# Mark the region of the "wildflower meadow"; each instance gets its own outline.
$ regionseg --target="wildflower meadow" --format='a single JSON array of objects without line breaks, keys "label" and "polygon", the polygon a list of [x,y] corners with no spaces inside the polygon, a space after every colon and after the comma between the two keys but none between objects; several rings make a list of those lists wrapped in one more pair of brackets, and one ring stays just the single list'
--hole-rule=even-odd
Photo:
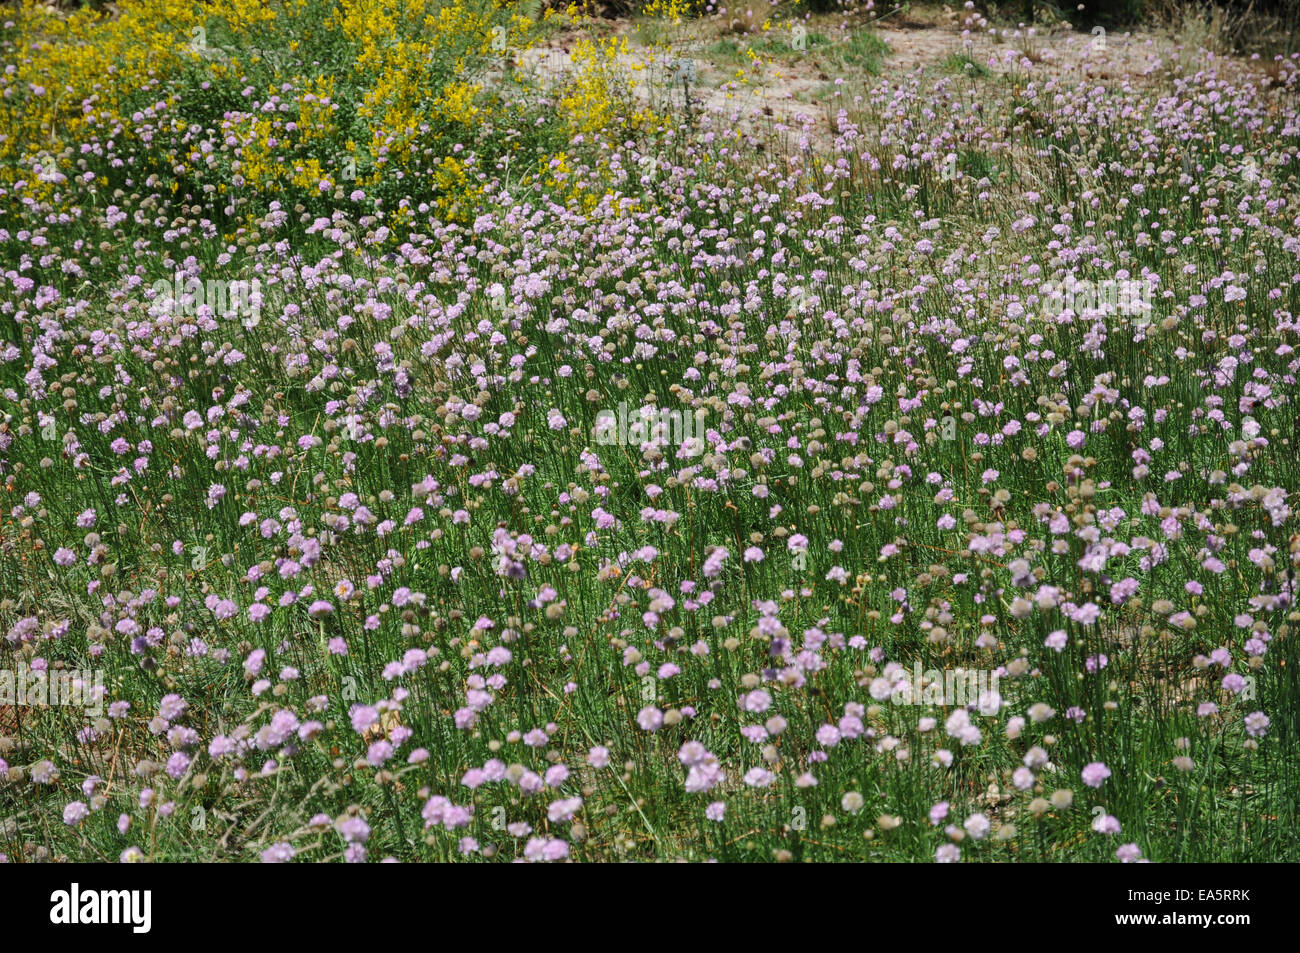
[{"label": "wildflower meadow", "polygon": [[0,16],[0,862],[1197,862],[1300,861],[1300,114],[1300,62],[1282,3],[1243,30],[1235,14],[1196,4],[753,2],[747,8],[687,0],[573,4],[492,0],[127,0],[53,6],[23,0]]}]

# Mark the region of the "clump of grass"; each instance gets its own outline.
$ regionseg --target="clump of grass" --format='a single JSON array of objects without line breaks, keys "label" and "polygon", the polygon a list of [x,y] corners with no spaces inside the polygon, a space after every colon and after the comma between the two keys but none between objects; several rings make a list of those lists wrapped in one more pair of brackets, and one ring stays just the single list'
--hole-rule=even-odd
[{"label": "clump of grass", "polygon": [[991,74],[989,69],[984,65],[976,61],[964,53],[953,53],[941,62],[940,68],[948,72],[975,78],[988,78]]},{"label": "clump of grass", "polygon": [[888,45],[882,40],[876,32],[868,28],[853,31],[840,49],[840,56],[843,62],[870,74],[878,74],[889,51]]}]

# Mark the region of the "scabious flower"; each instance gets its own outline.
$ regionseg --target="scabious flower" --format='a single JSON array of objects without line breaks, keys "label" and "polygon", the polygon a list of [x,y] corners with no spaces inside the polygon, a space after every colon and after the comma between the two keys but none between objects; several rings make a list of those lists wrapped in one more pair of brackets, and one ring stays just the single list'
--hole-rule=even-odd
[{"label": "scabious flower", "polygon": [[361,816],[348,816],[340,819],[335,825],[336,829],[344,841],[349,844],[360,844],[367,841],[371,832],[368,824]]},{"label": "scabious flower", "polygon": [[1092,823],[1092,829],[1097,832],[1103,834],[1108,835],[1119,834],[1121,827],[1119,821],[1114,817],[1108,814],[1103,813],[1096,816]]},{"label": "scabious flower", "polygon": [[698,742],[688,741],[681,748],[678,755],[679,760],[688,768],[685,786],[686,793],[702,793],[710,790],[726,781],[726,775],[715,756]]},{"label": "scabious flower", "polygon": [[534,728],[522,736],[522,741],[526,746],[534,748],[542,748],[550,741],[549,736],[547,732],[539,728]]},{"label": "scabious flower", "polygon": [[1270,719],[1262,711],[1257,711],[1245,716],[1244,721],[1247,734],[1252,738],[1260,738],[1264,737],[1270,724]]},{"label": "scabious flower", "polygon": [[277,842],[261,852],[260,857],[261,863],[289,863],[297,853],[292,845],[286,842]]},{"label": "scabious flower", "polygon": [[763,788],[769,786],[777,781],[777,776],[771,772],[761,767],[755,767],[746,772],[743,779],[746,785],[757,788]]},{"label": "scabious flower", "polygon": [[729,555],[728,551],[722,547],[717,547],[705,560],[702,569],[703,575],[708,579],[716,578],[721,572],[723,564]]},{"label": "scabious flower", "polygon": [[1125,863],[1132,863],[1140,861],[1141,857],[1141,851],[1136,843],[1129,843],[1117,848],[1115,855],[1120,862]]},{"label": "scabious flower", "polygon": [[529,839],[524,848],[524,858],[530,862],[555,862],[565,859],[569,853],[569,847],[568,843],[557,838],[549,838],[535,837]]},{"label": "scabious flower", "polygon": [[363,734],[371,727],[378,723],[380,715],[377,709],[371,706],[359,704],[354,704],[350,710],[349,715],[352,727],[356,733]]},{"label": "scabious flower", "polygon": [[582,797],[571,797],[552,802],[548,808],[548,819],[553,823],[571,821],[582,806],[583,801]]},{"label": "scabious flower", "polygon": [[977,812],[967,817],[963,823],[963,827],[968,835],[975,840],[979,840],[985,838],[988,834],[991,828],[991,823],[987,817],[982,813]]},{"label": "scabious flower", "polygon": [[1088,786],[1094,788],[1099,788],[1102,784],[1111,774],[1109,768],[1104,764],[1100,762],[1092,762],[1085,766],[1082,770],[1081,774],[1083,782]]},{"label": "scabious flower", "polygon": [[167,721],[173,721],[180,717],[187,707],[187,702],[180,696],[176,694],[168,694],[163,697],[159,704],[159,715]]},{"label": "scabious flower", "polygon": [[664,713],[654,706],[646,706],[639,711],[636,719],[639,726],[645,731],[650,732],[654,732],[660,729],[664,723]]},{"label": "scabious flower", "polygon": [[323,600],[316,600],[311,603],[308,609],[309,616],[314,619],[324,619],[331,615],[334,611],[333,605],[327,601]]},{"label": "scabious flower", "polygon": [[816,735],[817,742],[825,747],[835,747],[839,743],[841,736],[839,729],[835,725],[825,724],[818,728]]},{"label": "scabious flower", "polygon": [[245,662],[244,667],[247,673],[254,676],[260,673],[265,662],[266,654],[265,650],[261,649],[255,649],[250,653]]}]

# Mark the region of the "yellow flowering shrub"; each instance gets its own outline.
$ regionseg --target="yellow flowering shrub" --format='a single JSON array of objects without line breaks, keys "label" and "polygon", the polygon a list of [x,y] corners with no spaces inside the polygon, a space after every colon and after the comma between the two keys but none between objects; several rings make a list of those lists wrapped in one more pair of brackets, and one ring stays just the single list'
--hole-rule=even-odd
[{"label": "yellow flowering shrub", "polygon": [[[225,0],[219,5],[190,0],[134,0],[106,13],[83,9],[65,12],[24,0],[1,41],[10,70],[0,78],[0,185],[14,200],[0,214],[2,228],[23,204],[62,213],[105,205],[104,197],[143,186],[191,207],[199,203],[227,236],[264,214],[270,201],[319,214],[349,195],[396,230],[406,222],[417,228],[415,208],[432,208],[443,217],[469,220],[497,159],[513,159],[524,184],[535,180],[528,168],[603,132],[634,133],[663,121],[638,102],[626,39],[580,40],[573,46],[573,70],[557,89],[524,86],[519,55],[550,29],[579,22],[583,7],[546,8],[536,0]],[[600,199],[592,184],[579,197],[570,182],[560,191],[587,208]],[[665,0],[661,15],[677,18],[691,7],[682,0]]]},{"label": "yellow flowering shrub", "polygon": [[683,19],[696,13],[700,5],[699,0],[650,0],[642,7],[641,12],[645,15],[666,20],[671,23],[676,24]]},{"label": "yellow flowering shrub", "polygon": [[558,111],[573,134],[589,134],[618,128],[631,133],[659,123],[663,120],[647,107],[639,106],[632,95],[636,80],[629,77],[634,71],[630,61],[631,53],[626,37],[616,36],[597,40],[581,39],[574,42],[570,55],[575,70],[558,99]]}]

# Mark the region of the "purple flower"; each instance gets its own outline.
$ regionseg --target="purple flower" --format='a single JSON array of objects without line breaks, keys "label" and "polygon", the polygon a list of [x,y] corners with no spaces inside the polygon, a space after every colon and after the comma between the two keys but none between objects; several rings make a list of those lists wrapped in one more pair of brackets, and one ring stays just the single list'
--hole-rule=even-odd
[{"label": "purple flower", "polygon": [[168,694],[161,699],[159,706],[159,713],[161,717],[168,721],[173,721],[181,716],[187,706],[187,702],[177,694]]},{"label": "purple flower", "polygon": [[322,619],[327,617],[333,613],[334,607],[328,601],[322,600],[316,600],[309,605],[308,612],[309,616],[314,619]]},{"label": "purple flower", "polygon": [[366,821],[360,816],[350,816],[340,820],[335,826],[343,840],[350,844],[360,844],[366,842],[370,835],[370,828]]},{"label": "purple flower", "polygon": [[637,723],[644,731],[651,732],[659,730],[662,726],[664,722],[664,717],[662,712],[654,706],[646,706],[637,713]]},{"label": "purple flower", "polygon": [[1120,833],[1121,827],[1120,822],[1114,817],[1108,814],[1101,814],[1096,817],[1092,823],[1092,829],[1099,833],[1107,835],[1112,835]]},{"label": "purple flower", "polygon": [[1082,769],[1081,776],[1084,783],[1088,786],[1094,788],[1099,788],[1102,784],[1112,773],[1107,766],[1100,762],[1091,762]]},{"label": "purple flower", "polygon": [[373,707],[359,704],[354,704],[349,712],[351,724],[355,732],[363,735],[368,729],[379,721],[379,711]]},{"label": "purple flower", "polygon": [[288,863],[293,859],[296,853],[295,849],[288,842],[279,842],[263,850],[260,855],[261,863]]}]

